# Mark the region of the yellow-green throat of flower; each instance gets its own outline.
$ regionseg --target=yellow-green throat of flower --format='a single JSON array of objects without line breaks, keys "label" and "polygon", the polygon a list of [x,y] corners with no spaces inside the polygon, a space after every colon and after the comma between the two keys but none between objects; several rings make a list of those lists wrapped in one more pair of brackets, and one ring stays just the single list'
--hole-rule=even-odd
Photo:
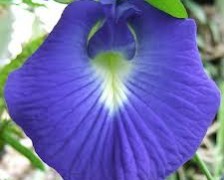
[{"label": "yellow-green throat of flower", "polygon": [[101,53],[95,57],[92,61],[92,65],[94,69],[95,72],[102,82],[101,87],[100,86],[102,93],[100,100],[103,104],[104,102],[105,107],[109,109],[110,113],[112,113],[122,106],[128,99],[128,90],[125,84],[126,83],[128,78],[130,78],[130,74],[133,68],[133,64],[130,60],[126,60],[122,54],[114,52],[103,52],[105,53]]}]

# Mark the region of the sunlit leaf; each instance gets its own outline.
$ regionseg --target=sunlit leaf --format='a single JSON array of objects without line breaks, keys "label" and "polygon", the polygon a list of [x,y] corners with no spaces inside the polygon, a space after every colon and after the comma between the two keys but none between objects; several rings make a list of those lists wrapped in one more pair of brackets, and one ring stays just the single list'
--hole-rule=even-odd
[{"label": "sunlit leaf", "polygon": [[146,0],[147,2],[156,8],[174,17],[179,18],[187,18],[188,16],[187,12],[184,6],[180,0]]},{"label": "sunlit leaf", "polygon": [[75,0],[53,0],[59,3],[66,4],[68,4],[74,1]]}]

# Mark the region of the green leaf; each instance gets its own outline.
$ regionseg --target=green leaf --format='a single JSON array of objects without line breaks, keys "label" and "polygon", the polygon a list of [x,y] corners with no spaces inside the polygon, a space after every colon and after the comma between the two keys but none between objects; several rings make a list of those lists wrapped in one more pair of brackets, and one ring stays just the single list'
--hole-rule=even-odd
[{"label": "green leaf", "polygon": [[0,133],[0,140],[8,144],[24,156],[30,161],[33,166],[43,171],[45,170],[45,167],[42,161],[29,149],[21,144],[7,129],[8,128],[3,128],[8,126],[6,125],[8,124],[7,121],[1,128]]},{"label": "green leaf", "polygon": [[201,158],[198,153],[196,153],[193,159],[203,173],[207,178],[207,180],[214,180],[214,179],[211,174],[207,166],[203,160]]},{"label": "green leaf", "polygon": [[31,0],[22,0],[23,3],[26,4],[31,7],[34,8],[44,6],[42,7],[46,6],[44,4],[36,3]]},{"label": "green leaf", "polygon": [[59,3],[66,4],[68,4],[74,1],[72,0],[53,0]]},{"label": "green leaf", "polygon": [[180,0],[146,0],[146,2],[147,2],[156,8],[174,17],[179,18],[187,18],[188,16],[187,12],[184,6]]}]

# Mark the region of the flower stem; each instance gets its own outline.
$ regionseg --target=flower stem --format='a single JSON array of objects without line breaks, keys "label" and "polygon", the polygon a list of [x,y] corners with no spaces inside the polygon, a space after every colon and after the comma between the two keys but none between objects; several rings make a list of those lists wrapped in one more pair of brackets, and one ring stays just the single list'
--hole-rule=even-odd
[{"label": "flower stem", "polygon": [[207,180],[214,180],[214,179],[211,174],[203,160],[201,159],[198,153],[196,153],[193,159],[197,164],[202,172],[204,173],[207,178]]},{"label": "flower stem", "polygon": [[[222,175],[224,166],[224,155],[223,157],[224,149],[224,139],[223,141],[224,133],[224,101],[222,98],[220,109],[218,115],[217,120],[219,124],[219,129],[217,131],[217,138],[216,143],[217,141],[216,150],[216,158],[215,177],[218,177]],[[220,89],[223,97],[224,97],[224,83],[221,83],[220,85]]]}]

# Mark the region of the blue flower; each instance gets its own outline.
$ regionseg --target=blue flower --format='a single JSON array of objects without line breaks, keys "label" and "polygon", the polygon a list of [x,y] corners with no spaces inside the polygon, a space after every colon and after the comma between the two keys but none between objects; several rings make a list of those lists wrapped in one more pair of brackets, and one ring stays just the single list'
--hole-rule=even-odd
[{"label": "blue flower", "polygon": [[5,89],[5,97],[11,117],[19,125],[32,140],[36,151],[46,163],[57,170],[65,180],[162,180],[193,156],[213,119],[219,106],[220,94],[214,82],[209,79],[204,71],[195,40],[196,34],[196,27],[194,21],[190,19],[176,19],[154,8],[145,2],[141,1],[120,2],[115,5],[91,1],[78,1],[68,5],[59,22],[43,44],[26,62],[21,68],[15,71],[9,76]]}]

